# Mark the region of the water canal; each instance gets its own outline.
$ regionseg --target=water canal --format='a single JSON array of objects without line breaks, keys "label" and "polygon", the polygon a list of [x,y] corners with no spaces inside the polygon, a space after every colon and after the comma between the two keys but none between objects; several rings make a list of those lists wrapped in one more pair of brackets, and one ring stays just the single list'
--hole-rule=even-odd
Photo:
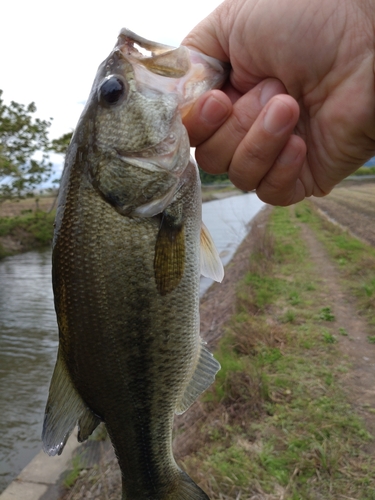
[{"label": "water canal", "polygon": [[[57,350],[57,328],[53,304],[51,280],[51,252],[47,250],[42,252],[29,252],[0,260],[0,426],[1,430],[0,451],[0,492],[14,479],[27,464],[41,449],[40,439],[44,410]],[[203,218],[213,237],[224,264],[228,263],[238,246],[246,235],[248,223],[264,205],[254,194],[247,194],[203,204]],[[204,278],[201,284],[201,295],[210,286],[211,281]]]}]

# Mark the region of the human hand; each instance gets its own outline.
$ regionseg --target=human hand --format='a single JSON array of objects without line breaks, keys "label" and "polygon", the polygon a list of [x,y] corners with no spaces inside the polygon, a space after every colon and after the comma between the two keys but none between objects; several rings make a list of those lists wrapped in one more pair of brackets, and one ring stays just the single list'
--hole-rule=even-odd
[{"label": "human hand", "polygon": [[243,190],[255,189],[262,200],[275,205],[287,205],[298,202],[306,196],[323,196],[345,177],[353,172],[375,153],[374,29],[374,18],[370,2],[358,0],[336,0],[329,2],[322,0],[286,0],[275,3],[271,0],[226,0],[188,35],[183,44],[232,64],[229,80],[223,89],[211,91],[200,98],[184,119],[199,165],[209,173],[222,173],[227,171],[232,182]]}]

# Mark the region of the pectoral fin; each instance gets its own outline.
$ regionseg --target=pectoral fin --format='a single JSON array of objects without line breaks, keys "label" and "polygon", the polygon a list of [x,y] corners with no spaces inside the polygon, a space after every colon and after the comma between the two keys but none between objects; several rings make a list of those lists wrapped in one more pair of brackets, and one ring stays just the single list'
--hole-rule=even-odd
[{"label": "pectoral fin", "polygon": [[176,223],[175,218],[164,212],[162,219],[155,247],[154,268],[155,280],[157,288],[161,295],[166,295],[175,289],[182,278],[185,266],[185,235],[184,224],[181,222]]},{"label": "pectoral fin", "polygon": [[206,226],[202,223],[200,241],[201,274],[216,281],[221,282],[224,276],[224,269],[220,258],[214,243],[210,234]]},{"label": "pectoral fin", "polygon": [[216,373],[220,370],[220,364],[213,356],[203,344],[201,344],[196,366],[191,379],[188,384],[182,397],[175,411],[176,414],[184,413],[207,388],[214,382]]},{"label": "pectoral fin", "polygon": [[73,385],[71,380],[60,350],[59,349],[57,360],[50,387],[49,395],[46,407],[43,429],[42,434],[43,448],[46,453],[51,456],[60,455],[62,452],[67,440],[77,423],[79,427],[78,440],[81,442],[87,439],[101,421],[85,404]]}]

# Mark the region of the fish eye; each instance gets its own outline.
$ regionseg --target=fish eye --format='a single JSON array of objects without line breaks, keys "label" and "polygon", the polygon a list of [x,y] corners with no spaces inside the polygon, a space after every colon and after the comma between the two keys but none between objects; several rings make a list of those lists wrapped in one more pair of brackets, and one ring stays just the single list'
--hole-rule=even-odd
[{"label": "fish eye", "polygon": [[125,85],[123,81],[118,77],[114,76],[109,76],[104,82],[101,86],[99,90],[99,100],[108,105],[114,105],[118,103],[122,98],[125,94]]}]

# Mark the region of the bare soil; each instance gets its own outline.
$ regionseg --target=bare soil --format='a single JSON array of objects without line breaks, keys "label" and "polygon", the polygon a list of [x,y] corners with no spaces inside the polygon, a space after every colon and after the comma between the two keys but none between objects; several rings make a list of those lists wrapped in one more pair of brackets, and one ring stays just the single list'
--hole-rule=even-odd
[{"label": "bare soil", "polygon": [[[340,278],[337,270],[329,258],[322,244],[318,241],[310,228],[303,224],[302,234],[310,250],[310,257],[320,270],[321,283],[329,297],[329,305],[336,319],[335,323],[345,329],[349,335],[339,337],[339,346],[343,356],[347,356],[352,368],[343,377],[343,386],[349,401],[353,406],[358,414],[365,419],[367,430],[375,437],[375,414],[371,412],[375,407],[375,346],[369,344],[368,339],[370,332],[367,322],[358,315],[353,298],[343,291],[340,282]],[[375,442],[371,441],[365,448],[368,453],[375,454]]]},{"label": "bare soil", "polygon": [[344,228],[349,230],[351,234],[375,247],[375,182],[351,181],[346,181],[337,187],[326,197],[313,199],[314,204],[327,216],[332,220]]},{"label": "bare soil", "polygon": [[[321,244],[308,227],[303,226],[303,235],[309,246],[311,253],[311,257],[320,267],[322,280],[329,291],[333,312],[339,324],[344,326],[349,336],[340,337],[340,348],[344,356],[348,357],[352,366],[351,371],[347,373],[344,379],[344,387],[348,395],[348,399],[354,406],[358,414],[364,418],[368,432],[375,437],[375,345],[369,343],[368,336],[373,336],[374,332],[356,310],[354,299],[342,290],[338,273]],[[320,210],[322,214],[361,240],[375,246],[375,185],[374,181],[368,182],[355,181],[344,183],[336,188],[325,198],[314,198],[313,202]],[[373,440],[367,446],[367,451],[375,455],[375,444]]]}]

